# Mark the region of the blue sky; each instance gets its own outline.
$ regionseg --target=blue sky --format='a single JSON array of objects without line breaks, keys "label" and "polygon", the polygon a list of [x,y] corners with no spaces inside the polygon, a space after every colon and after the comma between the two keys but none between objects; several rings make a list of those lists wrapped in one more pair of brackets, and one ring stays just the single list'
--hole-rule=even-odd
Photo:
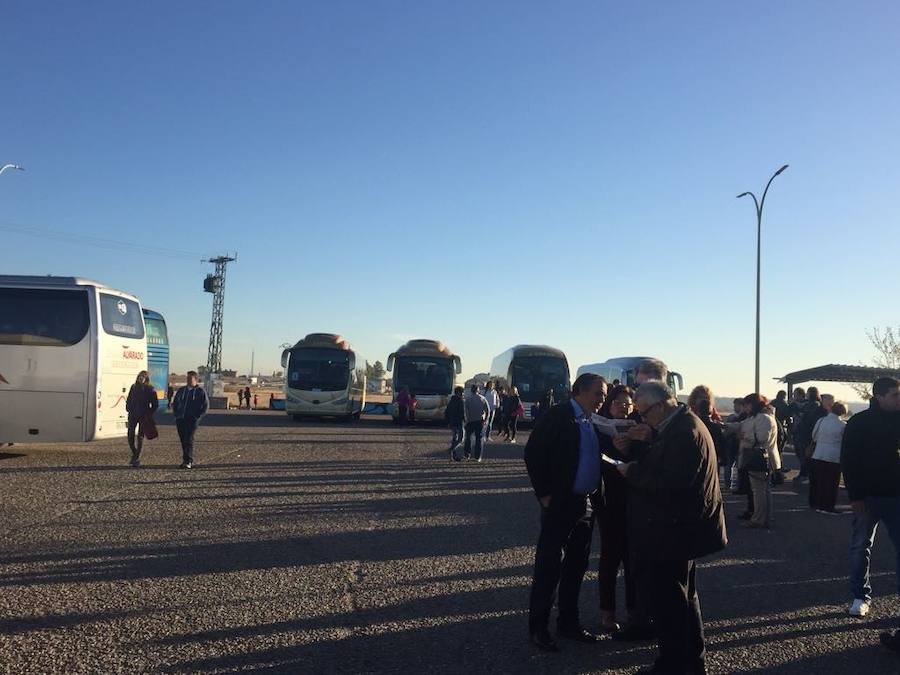
[{"label": "blue sky", "polygon": [[[0,247],[3,273],[81,275],[133,292],[169,318],[176,370],[205,363],[212,296],[202,293],[203,255],[238,251],[226,288],[224,365],[246,371],[253,348],[261,371],[278,368],[279,345],[315,331],[341,332],[373,361],[411,337],[439,337],[462,356],[466,374],[486,370],[492,356],[518,342],[548,343],[566,350],[573,370],[584,363],[635,353],[658,355],[685,374],[687,384],[707,383],[724,396],[752,390],[755,280],[755,217],[751,203],[734,197],[744,190],[761,191],[770,173],[789,162],[768,195],[763,244],[763,382],[789,371],[831,362],[859,363],[871,357],[865,329],[896,323],[900,125],[900,6],[891,2],[497,3],[415,2],[6,3],[0,28],[4,101],[0,109],[0,162],[19,162],[28,172],[0,175]],[[13,226],[144,243],[147,253],[110,250],[9,231]],[[153,255],[153,245],[197,254],[193,259]]]}]

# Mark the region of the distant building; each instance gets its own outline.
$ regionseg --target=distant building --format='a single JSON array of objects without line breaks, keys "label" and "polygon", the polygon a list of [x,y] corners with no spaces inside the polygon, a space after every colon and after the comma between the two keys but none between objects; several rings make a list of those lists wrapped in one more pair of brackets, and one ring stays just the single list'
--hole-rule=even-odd
[{"label": "distant building", "polygon": [[367,392],[377,394],[382,394],[386,393],[387,389],[387,384],[385,378],[372,378],[367,381]]}]

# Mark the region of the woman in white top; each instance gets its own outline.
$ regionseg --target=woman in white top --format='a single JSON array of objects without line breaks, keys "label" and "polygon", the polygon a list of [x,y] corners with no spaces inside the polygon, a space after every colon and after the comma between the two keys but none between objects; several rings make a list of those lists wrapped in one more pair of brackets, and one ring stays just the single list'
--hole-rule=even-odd
[{"label": "woman in white top", "polygon": [[769,477],[772,472],[781,470],[781,458],[777,446],[777,424],[775,420],[774,413],[766,398],[758,394],[750,394],[744,400],[748,407],[748,417],[741,422],[726,424],[726,428],[739,429],[741,450],[738,462],[739,468],[748,471],[753,500],[753,506],[749,526],[756,528],[769,528],[771,524],[772,508],[772,495]]},{"label": "woman in white top", "polygon": [[835,513],[841,472],[840,464],[841,444],[846,423],[843,418],[847,413],[846,405],[841,402],[835,402],[829,414],[816,422],[811,435],[815,445],[810,464],[810,480],[809,501],[810,507],[820,512]]}]

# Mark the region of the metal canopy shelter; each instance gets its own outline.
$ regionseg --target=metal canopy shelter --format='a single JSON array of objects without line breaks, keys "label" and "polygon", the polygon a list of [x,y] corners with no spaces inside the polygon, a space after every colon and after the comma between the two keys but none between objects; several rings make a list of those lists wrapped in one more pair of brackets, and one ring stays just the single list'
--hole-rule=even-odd
[{"label": "metal canopy shelter", "polygon": [[788,397],[792,395],[794,385],[810,381],[817,382],[864,383],[870,384],[880,377],[892,377],[900,379],[900,370],[884,368],[833,364],[829,364],[790,373],[775,380],[788,384]]}]

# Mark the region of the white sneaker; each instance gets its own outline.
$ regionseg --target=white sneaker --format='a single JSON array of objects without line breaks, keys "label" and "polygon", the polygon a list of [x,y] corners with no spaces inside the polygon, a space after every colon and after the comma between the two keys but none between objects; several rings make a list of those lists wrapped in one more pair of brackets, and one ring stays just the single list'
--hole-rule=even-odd
[{"label": "white sneaker", "polygon": [[866,616],[869,612],[871,603],[863,599],[854,599],[849,609],[849,614],[852,616],[861,618]]}]

